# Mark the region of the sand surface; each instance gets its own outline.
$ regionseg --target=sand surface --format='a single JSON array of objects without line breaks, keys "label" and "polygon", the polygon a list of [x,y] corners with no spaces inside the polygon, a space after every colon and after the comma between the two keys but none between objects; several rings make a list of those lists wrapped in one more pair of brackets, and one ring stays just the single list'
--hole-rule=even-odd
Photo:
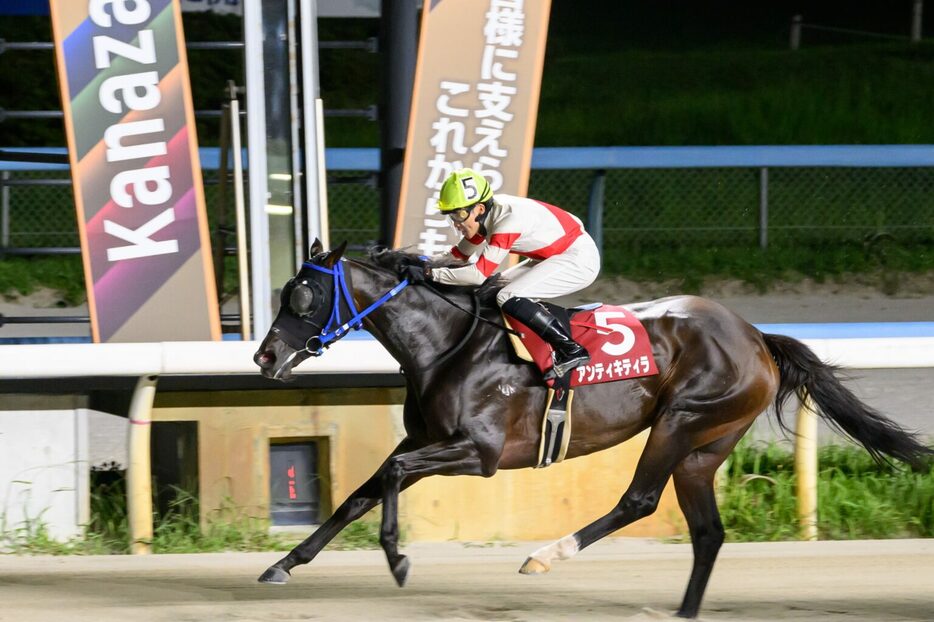
[{"label": "sand surface", "polygon": [[[456,621],[667,620],[679,604],[690,567],[690,545],[621,538],[598,543],[568,561],[560,562],[545,576],[522,576],[516,570],[538,543],[479,545],[416,543],[403,548],[414,564],[407,587],[399,589],[390,577],[381,551],[324,552],[311,565],[296,568],[288,586],[256,584],[255,578],[282,554],[270,553],[88,557],[0,557],[0,620],[7,622],[83,622],[319,620]],[[708,589],[701,621],[813,620],[849,622],[934,620],[934,540],[729,544],[724,547]]]}]

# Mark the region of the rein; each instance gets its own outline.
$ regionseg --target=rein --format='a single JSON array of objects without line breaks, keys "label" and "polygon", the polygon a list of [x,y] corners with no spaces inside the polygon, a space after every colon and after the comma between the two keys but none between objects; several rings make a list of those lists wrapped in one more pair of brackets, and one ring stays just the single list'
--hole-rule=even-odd
[{"label": "rein", "polygon": [[450,299],[426,281],[422,283],[427,289],[452,306],[466,314],[474,317],[471,325],[459,342],[449,349],[441,356],[419,370],[421,372],[437,366],[448,360],[465,346],[469,341],[475,331],[479,321],[482,321],[503,331],[509,333],[519,336],[521,339],[521,334],[506,326],[483,318],[479,313],[479,299],[474,291],[471,296],[473,311],[465,309]]},{"label": "rein", "polygon": [[[321,356],[330,345],[344,337],[352,331],[361,329],[364,318],[397,295],[411,283],[406,278],[363,310],[358,312],[349,288],[342,260],[338,261],[334,267],[330,269],[306,260],[302,266],[330,275],[333,283],[333,306],[327,323],[322,329],[319,335],[310,337],[306,340],[304,349],[292,353],[291,358],[302,352],[307,352],[314,357]],[[474,292],[472,296],[472,310],[465,309],[426,282],[422,284],[441,299],[462,312],[473,317],[472,324],[456,345],[418,371],[424,371],[435,367],[450,359],[467,344],[477,328],[478,322],[482,321],[502,331],[519,336],[518,332],[502,324],[486,319],[479,314],[479,299]],[[352,316],[346,322],[342,322],[340,310],[342,298]]]},{"label": "rein", "polygon": [[473,320],[470,327],[463,336],[460,341],[438,358],[419,370],[424,371],[437,366],[448,360],[466,345],[475,331],[478,324],[478,320],[482,319],[477,312],[479,309],[479,301],[475,293],[472,297],[472,299],[474,309],[473,313],[463,310],[473,316]]},{"label": "rein", "polygon": [[478,314],[478,302],[475,292],[473,296],[475,311],[470,311],[465,309],[447,297],[441,292],[435,288],[426,281],[423,285],[425,286],[436,295],[449,304],[466,314],[473,316],[475,319],[474,324],[479,320],[502,331],[516,336],[521,338],[522,334],[500,323],[486,319]]}]

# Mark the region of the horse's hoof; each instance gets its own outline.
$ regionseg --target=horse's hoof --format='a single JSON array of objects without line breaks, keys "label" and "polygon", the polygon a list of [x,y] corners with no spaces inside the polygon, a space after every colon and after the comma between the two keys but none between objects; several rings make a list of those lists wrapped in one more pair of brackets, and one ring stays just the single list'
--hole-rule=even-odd
[{"label": "horse's hoof", "polygon": [[290,577],[290,573],[275,565],[270,567],[258,578],[258,582],[263,583],[279,585],[283,585],[287,583]]},{"label": "horse's hoof", "polygon": [[529,557],[519,570],[519,573],[528,575],[537,574],[542,574],[546,573],[550,570],[550,566],[532,557]]},{"label": "horse's hoof", "polygon": [[399,587],[404,587],[410,570],[410,563],[407,557],[403,555],[391,566],[391,572]]}]

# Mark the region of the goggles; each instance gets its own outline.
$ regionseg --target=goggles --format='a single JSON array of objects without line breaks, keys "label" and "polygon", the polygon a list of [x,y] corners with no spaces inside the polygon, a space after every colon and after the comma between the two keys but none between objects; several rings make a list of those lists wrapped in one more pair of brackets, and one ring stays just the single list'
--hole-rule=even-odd
[{"label": "goggles", "polygon": [[460,208],[443,213],[455,224],[459,224],[462,223],[468,219],[476,204],[466,208]]}]

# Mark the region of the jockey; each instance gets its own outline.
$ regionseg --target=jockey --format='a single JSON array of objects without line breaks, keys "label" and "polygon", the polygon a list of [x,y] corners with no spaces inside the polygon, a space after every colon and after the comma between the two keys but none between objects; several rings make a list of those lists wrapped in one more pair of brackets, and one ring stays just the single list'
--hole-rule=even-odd
[{"label": "jockey", "polygon": [[557,207],[533,199],[503,194],[494,195],[487,179],[471,168],[454,171],[442,184],[438,207],[463,237],[455,246],[435,259],[452,256],[464,261],[479,253],[476,261],[460,267],[448,268],[413,267],[403,275],[417,281],[426,279],[445,284],[479,285],[489,278],[510,252],[529,259],[501,273],[501,278],[507,283],[497,294],[497,302],[504,312],[520,321],[554,348],[552,372],[559,377],[591,360],[588,352],[572,338],[563,325],[543,306],[534,302],[532,298],[552,298],[576,292],[590,285],[597,277],[600,266],[600,255],[595,243],[577,217]]}]

